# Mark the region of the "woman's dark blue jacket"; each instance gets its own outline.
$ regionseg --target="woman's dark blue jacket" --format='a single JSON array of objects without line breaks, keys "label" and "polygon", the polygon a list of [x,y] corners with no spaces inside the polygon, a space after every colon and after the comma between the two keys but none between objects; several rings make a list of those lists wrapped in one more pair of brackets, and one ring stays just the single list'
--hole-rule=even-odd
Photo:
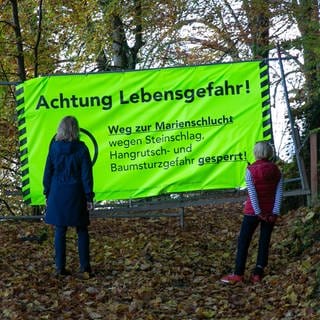
[{"label": "woman's dark blue jacket", "polygon": [[47,209],[45,217],[45,222],[49,224],[61,226],[85,226],[89,224],[89,214],[87,208],[87,202],[93,202],[93,187],[92,164],[88,149],[84,143],[80,141],[64,142],[66,141],[54,141],[50,146],[46,162],[43,180],[44,189],[44,193],[47,199]]}]

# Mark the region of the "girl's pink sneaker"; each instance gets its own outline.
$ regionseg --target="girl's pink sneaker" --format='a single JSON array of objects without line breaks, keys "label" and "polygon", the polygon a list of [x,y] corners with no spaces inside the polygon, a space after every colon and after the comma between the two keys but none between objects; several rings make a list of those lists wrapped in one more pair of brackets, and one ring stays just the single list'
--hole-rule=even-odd
[{"label": "girl's pink sneaker", "polygon": [[231,274],[227,275],[221,278],[221,281],[225,283],[235,284],[236,283],[243,282],[243,278],[245,277],[238,275],[234,274]]},{"label": "girl's pink sneaker", "polygon": [[257,274],[252,274],[250,278],[250,280],[253,284],[258,283],[262,281],[262,276]]}]

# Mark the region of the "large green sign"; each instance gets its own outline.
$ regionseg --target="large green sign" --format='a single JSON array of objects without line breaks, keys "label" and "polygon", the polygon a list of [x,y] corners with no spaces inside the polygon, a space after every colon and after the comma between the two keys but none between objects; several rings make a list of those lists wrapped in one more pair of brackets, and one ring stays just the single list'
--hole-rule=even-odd
[{"label": "large green sign", "polygon": [[19,125],[23,194],[26,202],[35,205],[44,203],[42,181],[45,163],[49,145],[56,132],[59,123],[64,116],[73,115],[77,117],[81,128],[81,138],[89,148],[94,165],[94,187],[97,201],[146,197],[167,193],[174,193],[201,190],[235,188],[244,186],[244,174],[247,163],[253,161],[252,149],[256,140],[268,140],[271,136],[268,73],[268,66],[260,61],[123,72],[70,75],[46,76],[27,81],[17,87],[17,106]]}]

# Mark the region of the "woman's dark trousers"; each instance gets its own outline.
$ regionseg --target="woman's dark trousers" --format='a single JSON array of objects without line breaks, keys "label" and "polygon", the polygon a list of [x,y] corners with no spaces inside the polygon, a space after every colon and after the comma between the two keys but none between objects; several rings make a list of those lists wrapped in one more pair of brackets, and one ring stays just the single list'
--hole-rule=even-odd
[{"label": "woman's dark trousers", "polygon": [[[55,237],[54,241],[55,247],[55,259],[56,269],[60,271],[65,270],[66,262],[66,240],[67,226],[55,226]],[[87,226],[82,227],[76,227],[78,238],[78,248],[80,263],[80,271],[86,271],[90,272],[91,270],[90,266],[89,247],[89,235]]]}]

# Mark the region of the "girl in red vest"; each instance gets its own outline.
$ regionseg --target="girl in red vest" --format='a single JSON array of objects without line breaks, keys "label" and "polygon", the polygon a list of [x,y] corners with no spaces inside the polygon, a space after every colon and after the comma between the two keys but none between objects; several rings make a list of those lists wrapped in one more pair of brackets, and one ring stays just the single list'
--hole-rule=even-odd
[{"label": "girl in red vest", "polygon": [[254,233],[260,223],[260,233],[256,266],[251,276],[251,282],[255,283],[261,281],[263,276],[264,270],[268,262],[269,248],[271,236],[275,223],[280,211],[283,189],[282,187],[283,181],[281,173],[278,167],[271,160],[274,155],[272,146],[267,141],[261,141],[256,143],[254,150],[255,162],[247,167],[245,179],[246,179],[248,194],[244,209],[244,215],[239,235],[235,267],[234,273],[225,276],[220,280],[225,283],[233,283],[242,282],[244,278],[245,267],[248,253],[248,249]]}]

